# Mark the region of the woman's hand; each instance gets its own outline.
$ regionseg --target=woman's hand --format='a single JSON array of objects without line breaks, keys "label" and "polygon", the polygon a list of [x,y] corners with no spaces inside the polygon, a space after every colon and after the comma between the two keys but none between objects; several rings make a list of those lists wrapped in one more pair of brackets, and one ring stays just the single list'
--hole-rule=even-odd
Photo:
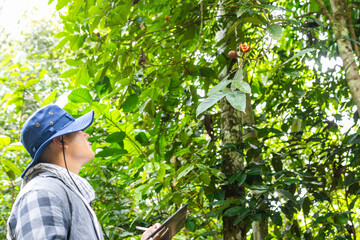
[{"label": "woman's hand", "polygon": [[[157,229],[162,225],[159,223],[157,223],[147,229],[142,235],[141,240],[145,240]],[[151,239],[156,240],[160,239],[159,238],[159,234],[157,234]]]}]

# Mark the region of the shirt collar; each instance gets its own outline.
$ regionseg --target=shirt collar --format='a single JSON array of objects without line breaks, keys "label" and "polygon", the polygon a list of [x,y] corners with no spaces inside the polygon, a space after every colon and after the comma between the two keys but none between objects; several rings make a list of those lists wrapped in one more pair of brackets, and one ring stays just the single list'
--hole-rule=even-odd
[{"label": "shirt collar", "polygon": [[93,188],[89,182],[85,179],[76,174],[73,173],[64,168],[54,164],[46,163],[40,163],[29,169],[29,170],[23,178],[22,187],[26,185],[29,180],[28,181],[28,176],[36,170],[40,169],[44,169],[49,171],[55,174],[67,184],[71,186],[74,191],[79,192],[80,189],[80,194],[85,198],[88,203],[91,203],[95,198],[95,192]]}]

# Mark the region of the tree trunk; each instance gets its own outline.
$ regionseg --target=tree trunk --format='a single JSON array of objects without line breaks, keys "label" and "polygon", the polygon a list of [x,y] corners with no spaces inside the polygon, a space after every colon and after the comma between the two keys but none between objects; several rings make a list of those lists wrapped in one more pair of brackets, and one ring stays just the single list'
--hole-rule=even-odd
[{"label": "tree trunk", "polygon": [[[224,98],[220,101],[221,109],[221,136],[223,145],[230,144],[237,146],[242,142],[242,125],[241,112],[231,106],[229,102]],[[223,216],[223,240],[246,240],[246,222],[242,221],[234,226],[237,216],[231,217]],[[222,172],[228,177],[233,175],[244,169],[242,156],[231,148],[226,148],[223,154],[223,161],[221,167]],[[244,187],[239,187],[235,181],[231,184],[227,184],[221,187],[225,194],[225,199],[229,200],[246,196]],[[217,32],[216,41],[219,41],[223,39],[228,29],[232,25],[229,23],[225,27]],[[223,7],[223,1],[219,1],[218,15],[224,15],[225,11]],[[226,76],[231,71],[232,67],[237,62],[232,61],[226,70]],[[227,47],[224,44],[218,48],[221,51]]]},{"label": "tree trunk", "polygon": [[347,24],[344,11],[344,7],[342,4],[341,0],[330,0],[333,15],[333,19],[329,13],[327,17],[330,17],[332,27],[337,41],[338,49],[341,59],[342,57],[344,71],[345,69],[347,83],[353,98],[354,103],[357,107],[358,111],[360,110],[360,77],[358,68],[357,64],[355,60],[354,53],[351,43],[347,38],[349,37],[349,31],[347,27],[346,28]]},{"label": "tree trunk", "polygon": [[[237,146],[241,143],[242,139],[242,126],[241,113],[230,105],[225,97],[221,101],[221,131],[223,144],[232,144]],[[223,216],[223,230],[224,240],[241,240],[246,239],[246,222],[243,221],[235,225],[233,224],[237,217],[238,216],[232,217]],[[231,176],[237,173],[243,169],[243,160],[241,156],[238,152],[231,148],[227,148],[227,149],[223,155],[222,172],[227,176]],[[234,183],[223,186],[223,189],[225,193],[225,198],[228,200],[239,198],[245,195],[245,191],[243,187],[239,187],[235,181]]]}]

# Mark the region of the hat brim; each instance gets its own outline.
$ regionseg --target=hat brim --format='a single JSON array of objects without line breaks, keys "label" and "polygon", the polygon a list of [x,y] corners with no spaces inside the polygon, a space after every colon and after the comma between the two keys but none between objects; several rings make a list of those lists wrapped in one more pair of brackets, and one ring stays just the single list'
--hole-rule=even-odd
[{"label": "hat brim", "polygon": [[36,152],[33,158],[33,161],[30,163],[20,177],[24,177],[27,171],[32,167],[38,163],[41,156],[45,150],[46,148],[51,142],[54,138],[67,134],[85,130],[86,129],[93,123],[94,117],[94,112],[92,109],[91,111],[78,118],[73,122],[64,128],[60,130],[43,143]]}]

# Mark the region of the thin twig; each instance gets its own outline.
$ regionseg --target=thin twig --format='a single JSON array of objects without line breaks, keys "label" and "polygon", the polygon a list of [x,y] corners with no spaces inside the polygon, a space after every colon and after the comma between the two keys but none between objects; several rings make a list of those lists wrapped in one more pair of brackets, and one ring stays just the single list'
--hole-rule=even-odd
[{"label": "thin twig", "polygon": [[309,16],[315,14],[319,14],[322,12],[314,11],[312,12],[310,12],[302,15],[296,16],[294,16],[295,20],[297,18],[301,18]]}]

